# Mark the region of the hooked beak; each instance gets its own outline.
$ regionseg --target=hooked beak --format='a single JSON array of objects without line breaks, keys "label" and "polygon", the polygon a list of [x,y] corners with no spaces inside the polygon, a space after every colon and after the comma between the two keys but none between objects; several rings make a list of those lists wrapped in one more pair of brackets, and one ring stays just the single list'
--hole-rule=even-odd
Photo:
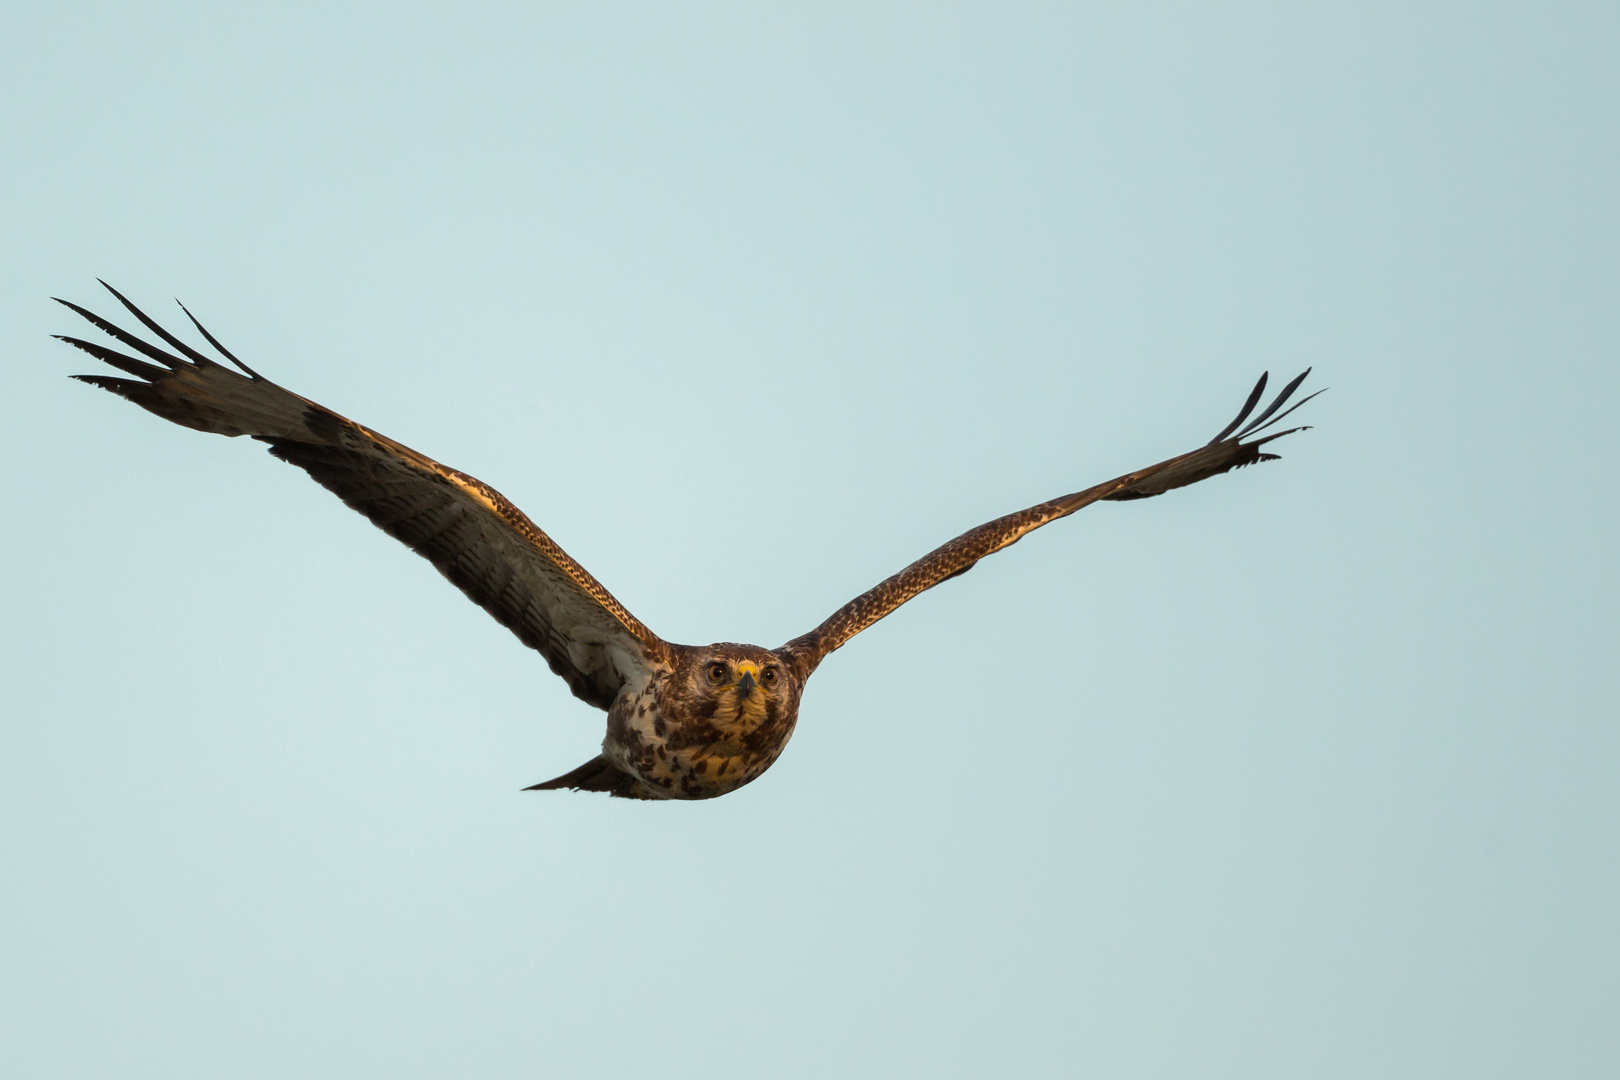
[{"label": "hooked beak", "polygon": [[745,699],[749,697],[757,684],[757,676],[759,669],[756,664],[751,661],[744,661],[737,665],[736,670],[739,676],[735,685],[739,699]]}]

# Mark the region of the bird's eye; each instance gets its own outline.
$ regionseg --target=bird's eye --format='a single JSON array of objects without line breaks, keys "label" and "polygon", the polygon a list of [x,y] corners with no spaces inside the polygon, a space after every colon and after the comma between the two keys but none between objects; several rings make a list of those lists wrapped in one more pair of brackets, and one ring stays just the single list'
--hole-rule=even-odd
[{"label": "bird's eye", "polygon": [[725,664],[721,662],[712,662],[707,669],[707,673],[710,680],[717,683],[723,680],[727,674],[727,668]]},{"label": "bird's eye", "polygon": [[761,684],[767,688],[774,688],[778,682],[779,676],[778,668],[772,667],[768,667],[762,672],[761,679]]}]

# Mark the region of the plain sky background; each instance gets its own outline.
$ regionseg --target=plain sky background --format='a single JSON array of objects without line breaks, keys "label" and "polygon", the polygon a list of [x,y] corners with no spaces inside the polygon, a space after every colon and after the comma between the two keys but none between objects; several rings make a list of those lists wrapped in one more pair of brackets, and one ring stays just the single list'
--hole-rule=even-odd
[{"label": "plain sky background", "polygon": [[[6,382],[0,656],[0,1072],[9,1077],[612,1076],[1582,1077],[1612,1075],[1620,1056],[1620,590],[1616,469],[1620,464],[1620,7],[1527,4],[1251,5],[10,5],[0,20],[0,344]],[[1227,421],[1262,368],[1329,386],[1275,462],[1148,502],[1101,505],[1036,534],[866,631],[816,673],[790,750],[759,783],[713,803],[661,806],[519,790],[592,757],[604,719],[425,564],[257,445],[187,432],[64,376],[98,366],[47,336],[88,331],[52,294],[112,312],[98,274],[179,329],[178,295],[232,349],[271,378],[499,487],[665,638],[781,643],[933,546],[984,520],[1191,448]]]}]

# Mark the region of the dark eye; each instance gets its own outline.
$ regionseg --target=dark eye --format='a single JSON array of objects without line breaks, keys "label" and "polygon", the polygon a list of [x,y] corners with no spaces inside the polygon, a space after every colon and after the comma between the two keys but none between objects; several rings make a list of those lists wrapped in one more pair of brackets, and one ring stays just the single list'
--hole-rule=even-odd
[{"label": "dark eye", "polygon": [[707,669],[707,673],[710,680],[717,683],[724,680],[727,674],[727,666],[721,662],[712,662]]},{"label": "dark eye", "polygon": [[773,667],[768,667],[762,672],[761,679],[762,685],[767,688],[774,688],[779,680],[779,673],[777,669]]}]

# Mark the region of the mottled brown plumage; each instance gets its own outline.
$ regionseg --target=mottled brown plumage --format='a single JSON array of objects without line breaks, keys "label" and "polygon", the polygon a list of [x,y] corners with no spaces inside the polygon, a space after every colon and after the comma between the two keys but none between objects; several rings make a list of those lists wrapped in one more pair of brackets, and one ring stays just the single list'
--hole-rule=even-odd
[{"label": "mottled brown plumage", "polygon": [[1262,435],[1314,394],[1279,412],[1309,372],[1296,377],[1261,414],[1245,426],[1268,381],[1263,374],[1237,418],[1207,445],[1099,485],[999,518],[964,533],[848,603],[815,629],[774,650],[728,642],[699,647],[667,643],[634,617],[596,580],[496,490],[268,381],[235,358],[193,318],[197,330],[240,374],[180,341],[107,285],[122,306],[175,352],[151,344],[75,304],[59,301],[147,361],[73,336],[63,340],[135,378],[86,375],[74,377],[109,390],[176,424],[228,436],[246,435],[267,443],[273,455],[301,468],[350,506],[429,561],[473,600],[544,657],[577,697],[608,712],[601,756],[531,790],[567,788],[641,799],[699,799],[720,796],[757,778],[777,759],[793,732],[805,681],[827,655],[902,604],[1036,529],[1097,501],[1145,498],[1274,456],[1259,448],[1299,427]]}]

